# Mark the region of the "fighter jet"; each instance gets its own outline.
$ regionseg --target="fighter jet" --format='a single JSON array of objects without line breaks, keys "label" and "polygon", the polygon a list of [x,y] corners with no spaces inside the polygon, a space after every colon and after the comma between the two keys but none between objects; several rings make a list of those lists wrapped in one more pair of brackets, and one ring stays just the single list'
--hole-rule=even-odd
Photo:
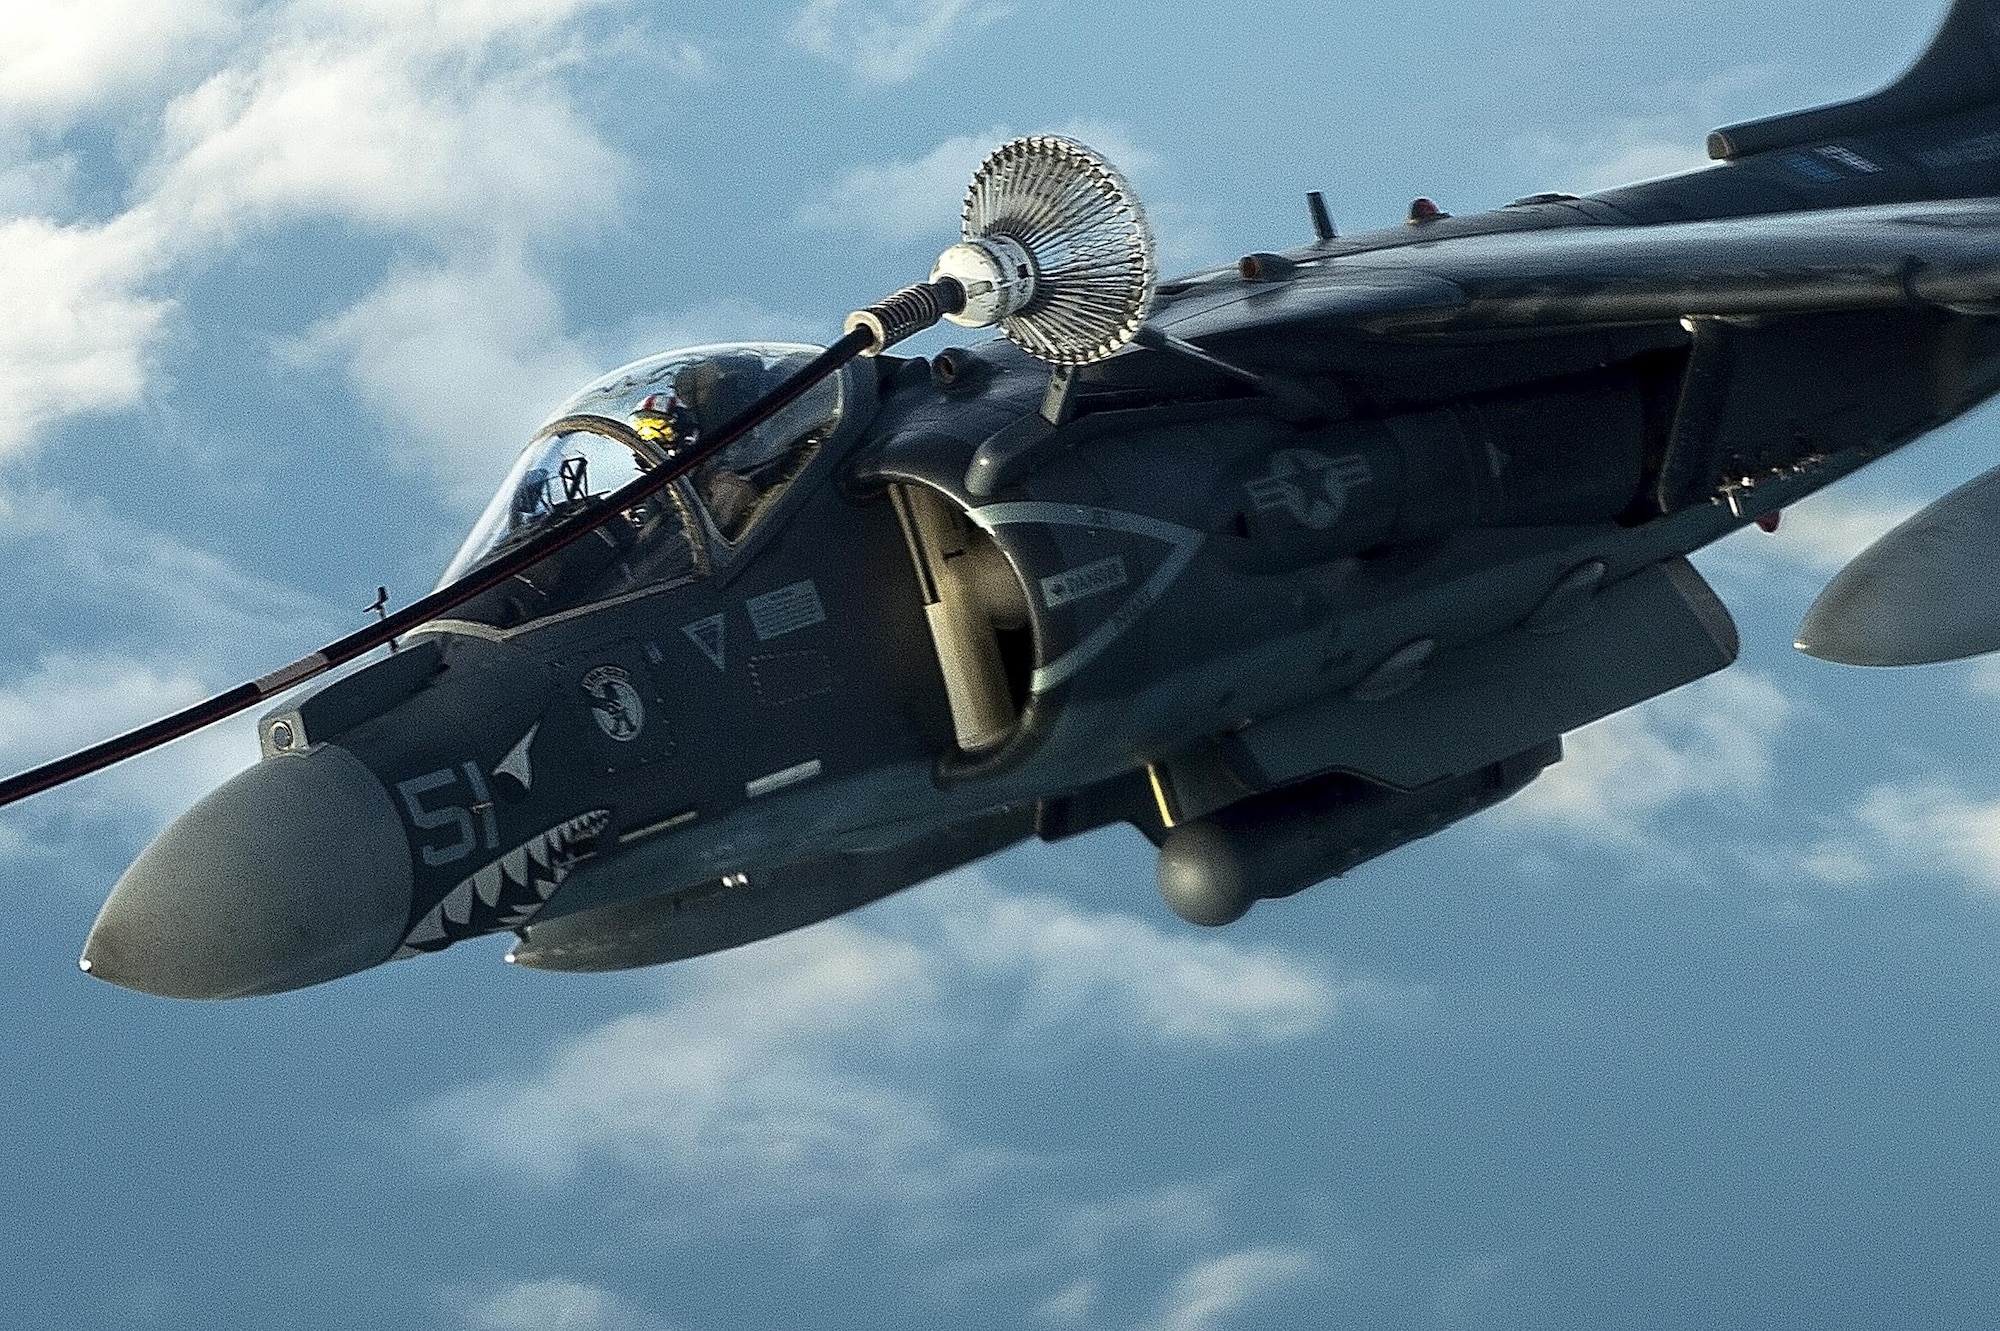
[{"label": "fighter jet", "polygon": [[[1053,842],[1124,822],[1155,842],[1166,903],[1194,924],[1222,925],[1506,799],[1560,759],[1564,733],[1727,667],[1739,650],[1730,614],[1685,557],[1956,418],[2000,390],[2000,0],[1958,0],[1926,55],[1895,85],[1864,99],[1718,130],[1709,169],[1591,195],[1545,194],[1463,217],[1421,200],[1391,228],[1341,237],[1315,194],[1294,243],[1162,283],[1141,204],[1111,164],[1078,142],[1043,135],[1000,146],[972,182],[960,234],[928,279],[856,312],[829,347],[727,344],[654,355],[586,385],[535,433],[433,593],[317,653],[172,717],[0,784],[0,803],[22,798],[283,694],[259,724],[262,758],[174,822],[121,877],[85,943],[83,970],[145,993],[206,999],[277,993],[511,930],[517,965],[596,972],[689,958],[821,921],[1033,837]],[[1837,578],[1801,630],[1801,647],[1836,661],[1895,665],[2000,648],[2000,592],[1985,574],[2000,519],[2000,480],[1989,475],[1896,531]],[[942,318],[1000,335],[920,359],[892,348]],[[363,663],[303,698],[297,685]]]}]

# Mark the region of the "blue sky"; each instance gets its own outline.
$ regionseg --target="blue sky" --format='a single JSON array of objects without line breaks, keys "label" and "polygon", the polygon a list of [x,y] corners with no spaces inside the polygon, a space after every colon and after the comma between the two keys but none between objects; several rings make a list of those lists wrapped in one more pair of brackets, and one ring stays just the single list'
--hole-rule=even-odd
[{"label": "blue sky", "polygon": [[[1222,1328],[1991,1324],[2000,1306],[1991,1197],[2000,1189],[1999,669],[1982,663],[1892,675],[1821,667],[1787,645],[1816,589],[1876,532],[1994,461],[1995,419],[1983,412],[1701,560],[1742,624],[1745,660],[1730,673],[1573,737],[1569,760],[1515,804],[1212,935],[1178,924],[1154,897],[1150,850],[1129,832],[1017,851],[831,925],[719,958],[609,979],[519,974],[482,944],[287,997],[218,1007],[145,1000],[78,975],[80,940],[113,878],[163,822],[255,753],[240,723],[0,815],[0,877],[15,940],[0,978],[0,1323],[29,1327],[717,1329],[750,1326]],[[1149,200],[1172,268],[1213,262],[1308,236],[1303,191],[1323,188],[1346,228],[1390,222],[1419,193],[1464,212],[1542,189],[1586,189],[1695,166],[1710,127],[1869,90],[1914,56],[1937,14],[1886,0],[1251,4],[788,0],[683,10],[606,0],[68,0],[0,13],[0,765],[16,769],[268,668],[356,624],[379,582],[403,599],[428,586],[537,420],[581,382],[638,353],[725,336],[827,337],[847,310],[926,271],[977,158],[1009,133],[1063,128],[1119,159]]]}]

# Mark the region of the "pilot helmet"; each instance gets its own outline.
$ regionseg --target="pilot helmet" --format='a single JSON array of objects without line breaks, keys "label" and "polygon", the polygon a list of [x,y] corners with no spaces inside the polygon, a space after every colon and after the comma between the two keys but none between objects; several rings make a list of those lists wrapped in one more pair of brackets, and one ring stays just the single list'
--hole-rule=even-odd
[{"label": "pilot helmet", "polygon": [[648,396],[632,412],[630,418],[634,431],[642,440],[669,449],[684,447],[692,441],[697,429],[693,413],[676,395],[655,393]]}]

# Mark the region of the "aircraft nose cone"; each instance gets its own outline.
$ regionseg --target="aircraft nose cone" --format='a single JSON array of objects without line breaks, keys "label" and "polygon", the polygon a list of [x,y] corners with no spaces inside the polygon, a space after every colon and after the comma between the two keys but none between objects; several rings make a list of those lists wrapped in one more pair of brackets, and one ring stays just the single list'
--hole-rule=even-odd
[{"label": "aircraft nose cone", "polygon": [[401,941],[411,904],[413,873],[402,823],[383,786],[365,766],[343,749],[327,746],[305,754],[269,759],[235,777],[199,802],[150,845],[118,882],[91,929],[80,965],[93,976],[143,993],[180,998],[227,998],[280,992],[336,978],[386,961]]}]

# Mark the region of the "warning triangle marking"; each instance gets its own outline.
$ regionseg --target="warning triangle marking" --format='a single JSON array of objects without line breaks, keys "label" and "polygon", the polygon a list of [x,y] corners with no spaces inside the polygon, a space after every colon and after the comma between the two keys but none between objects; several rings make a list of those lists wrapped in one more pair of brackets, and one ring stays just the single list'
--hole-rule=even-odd
[{"label": "warning triangle marking", "polygon": [[726,669],[726,619],[724,614],[719,613],[682,627],[681,631],[719,671]]}]

